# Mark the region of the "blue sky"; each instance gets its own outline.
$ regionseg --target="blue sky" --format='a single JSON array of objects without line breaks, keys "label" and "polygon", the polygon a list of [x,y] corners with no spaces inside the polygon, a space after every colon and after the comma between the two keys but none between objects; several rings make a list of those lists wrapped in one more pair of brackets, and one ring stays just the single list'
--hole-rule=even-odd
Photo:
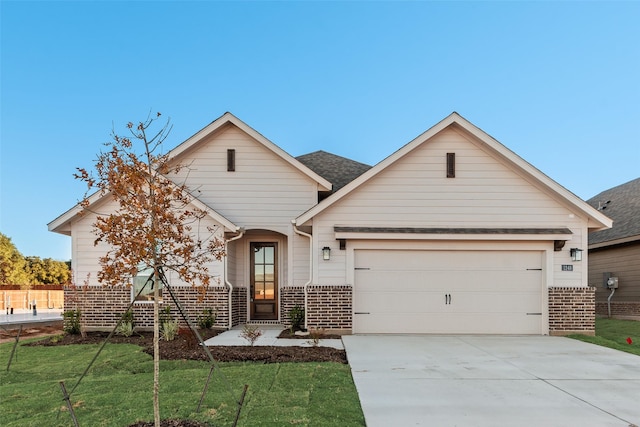
[{"label": "blue sky", "polygon": [[76,167],[89,167],[113,129],[123,134],[125,122],[143,120],[150,111],[161,111],[175,125],[166,145],[174,147],[228,110],[295,157],[319,149],[374,165],[455,110],[562,185],[584,199],[640,176],[640,2],[352,2],[76,1],[0,1],[1,36],[0,119],[0,232],[9,236],[23,254],[65,260],[71,258],[71,238],[47,232],[47,224],[82,198],[84,187],[72,177]]}]

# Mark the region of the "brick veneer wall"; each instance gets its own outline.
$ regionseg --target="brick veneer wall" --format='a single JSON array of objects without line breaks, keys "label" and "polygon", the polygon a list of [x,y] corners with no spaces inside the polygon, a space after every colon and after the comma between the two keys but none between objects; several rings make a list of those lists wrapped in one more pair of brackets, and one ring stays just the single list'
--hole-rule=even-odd
[{"label": "brick veneer wall", "polygon": [[347,285],[341,286],[324,286],[314,285],[308,287],[308,298],[307,315],[308,327],[313,328],[338,329],[352,329],[352,287]]},{"label": "brick veneer wall", "polygon": [[[81,322],[85,330],[111,330],[116,324],[131,302],[131,290],[126,287],[107,287],[91,286],[82,288],[65,287],[65,310],[79,309],[82,313]],[[172,288],[176,297],[192,322],[196,325],[198,315],[201,315],[205,308],[212,308],[217,315],[215,327],[224,327],[228,326],[228,290],[223,287],[210,287],[202,298],[197,288],[185,286]],[[153,325],[153,305],[145,302],[133,304],[133,310],[136,328],[142,329],[151,329]],[[181,325],[187,326],[168,292],[164,291],[163,300],[160,306],[161,310],[169,305],[173,317],[179,320]]]},{"label": "brick veneer wall", "polygon": [[247,323],[247,288],[238,287],[233,289],[232,298],[232,326],[236,326],[238,325]]},{"label": "brick veneer wall", "polygon": [[291,324],[289,314],[290,310],[296,306],[304,307],[304,287],[284,287],[280,289],[280,299],[281,303],[280,310],[280,317],[282,324],[290,326]]},{"label": "brick veneer wall", "polygon": [[[629,316],[640,317],[640,302],[617,302],[612,300],[610,304],[611,306],[611,316]],[[608,306],[607,302],[596,302],[596,314],[606,316],[608,316]]]},{"label": "brick veneer wall", "polygon": [[578,333],[588,335],[595,335],[595,287],[553,287],[548,289],[549,305],[549,331],[550,335],[566,335],[574,333]]}]

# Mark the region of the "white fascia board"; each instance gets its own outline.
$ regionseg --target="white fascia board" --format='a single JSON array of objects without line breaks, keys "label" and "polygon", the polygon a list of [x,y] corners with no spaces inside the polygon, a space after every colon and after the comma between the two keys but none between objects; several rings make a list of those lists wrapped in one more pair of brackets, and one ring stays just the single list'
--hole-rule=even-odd
[{"label": "white fascia board", "polygon": [[[48,230],[54,232],[66,235],[71,235],[71,221],[81,213],[84,209],[78,204],[55,219],[48,224]],[[191,198],[190,203],[205,212],[209,216],[224,227],[228,231],[236,232],[241,228],[193,196],[188,196]],[[110,195],[109,191],[103,195],[97,192],[88,197],[89,207],[96,206],[94,205]]]},{"label": "white fascia board", "polygon": [[465,131],[492,151],[535,180],[561,200],[565,201],[568,205],[576,209],[588,218],[589,228],[597,230],[611,228],[612,220],[560,185],[485,132],[455,112],[448,116],[344,187],[298,217],[295,221],[298,226],[302,225],[327,208],[373,177],[388,166],[451,125],[455,125]]},{"label": "white fascia board", "polygon": [[271,151],[314,181],[319,185],[319,191],[329,191],[333,188],[331,183],[307,167],[254,129],[232,114],[228,112],[226,113],[189,138],[184,142],[168,153],[173,160],[196,145],[207,136],[229,123],[237,127]]},{"label": "white fascia board", "polygon": [[576,208],[589,219],[589,228],[594,228],[597,230],[612,228],[612,220],[571,192],[550,178],[545,174],[479,128],[456,113],[453,113],[456,117],[455,123],[507,160],[516,166],[522,171],[565,200],[572,206]]},{"label": "white fascia board", "polygon": [[315,206],[295,219],[295,223],[299,226],[303,225],[319,213],[344,197],[353,190],[369,180],[387,167],[422,143],[443,130],[453,122],[458,113],[453,113],[447,117],[383,160],[335,193],[331,195]]},{"label": "white fascia board", "polygon": [[[48,231],[54,232],[66,235],[71,235],[71,221],[85,209],[79,203],[59,216],[48,224]],[[98,191],[88,197],[89,206],[92,206],[104,197]]]}]

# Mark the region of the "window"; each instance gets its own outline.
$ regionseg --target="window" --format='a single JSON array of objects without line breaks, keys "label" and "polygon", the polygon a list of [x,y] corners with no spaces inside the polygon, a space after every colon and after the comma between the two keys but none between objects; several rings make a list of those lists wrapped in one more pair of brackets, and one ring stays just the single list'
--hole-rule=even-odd
[{"label": "window", "polygon": [[[137,275],[133,278],[132,297],[137,301],[153,301],[153,275],[154,269],[145,265],[139,266]],[[160,297],[162,297],[162,288],[163,290],[162,282],[159,282],[159,289]],[[142,288],[142,292],[140,292]]]}]

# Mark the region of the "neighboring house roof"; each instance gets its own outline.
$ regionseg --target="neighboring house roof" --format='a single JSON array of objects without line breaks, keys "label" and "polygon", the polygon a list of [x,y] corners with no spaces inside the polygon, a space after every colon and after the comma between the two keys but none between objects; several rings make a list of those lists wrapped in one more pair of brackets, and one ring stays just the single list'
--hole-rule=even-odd
[{"label": "neighboring house roof", "polygon": [[599,230],[611,227],[611,219],[590,206],[577,196],[560,185],[486,133],[465,119],[455,111],[441,121],[395,152],[391,155],[327,198],[294,220],[297,225],[303,225],[332,205],[374,177],[389,166],[452,125],[465,132],[477,140],[489,154],[506,161],[512,168],[529,177],[556,197],[581,213],[588,219],[588,229],[593,230]]},{"label": "neighboring house roof", "polygon": [[321,176],[333,184],[333,193],[346,185],[371,168],[371,166],[343,157],[320,150],[314,152],[296,157],[296,159]]},{"label": "neighboring house roof", "polygon": [[600,193],[587,201],[592,206],[605,214],[612,219],[614,223],[611,229],[596,232],[589,235],[589,242],[590,248],[606,246],[640,240],[640,177],[624,184],[611,188]]}]

